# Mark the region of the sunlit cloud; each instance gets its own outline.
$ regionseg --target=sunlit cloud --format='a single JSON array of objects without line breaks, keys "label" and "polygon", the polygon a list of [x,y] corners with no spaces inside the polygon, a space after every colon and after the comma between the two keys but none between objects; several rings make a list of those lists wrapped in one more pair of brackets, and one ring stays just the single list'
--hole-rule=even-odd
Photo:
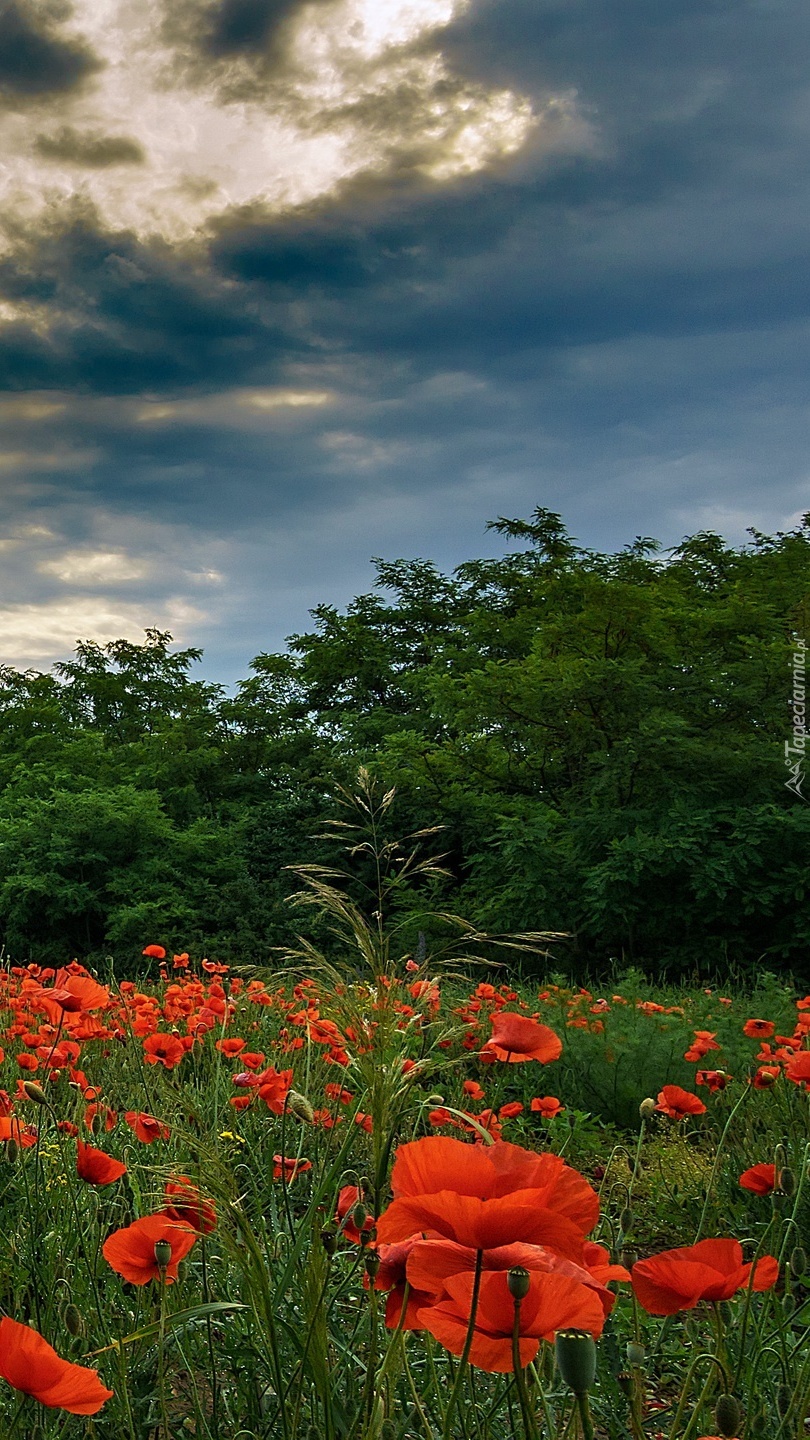
[{"label": "sunlit cloud", "polygon": [[145,628],[156,625],[167,628],[181,641],[190,628],[207,620],[204,612],[181,599],[169,599],[159,604],[119,604],[108,598],[93,599],[81,596],[49,601],[0,606],[0,649],[6,662],[21,666],[46,666],[70,653],[79,639],[96,641],[101,643],[120,638],[141,642]]},{"label": "sunlit cloud", "polygon": [[102,585],[110,586],[142,579],[148,574],[152,567],[149,561],[115,551],[76,551],[41,561],[37,567],[40,573],[53,576],[65,584],[79,585],[83,588]]},{"label": "sunlit cloud", "polygon": [[[7,224],[32,223],[48,212],[79,202],[92,205],[104,225],[177,241],[189,239],[210,221],[234,207],[259,206],[277,212],[327,195],[348,180],[406,166],[441,182],[481,169],[519,150],[538,121],[527,99],[507,89],[495,90],[453,73],[441,52],[441,28],[466,8],[467,0],[326,0],[301,7],[290,19],[275,70],[254,78],[250,92],[230,97],[225,79],[233,81],[234,63],[222,73],[211,63],[189,73],[167,27],[165,0],[75,0],[72,18],[60,28],[66,41],[87,46],[99,63],[83,82],[46,105],[11,107],[0,114],[0,198]],[[192,36],[202,28],[205,0],[189,0],[184,9]]]}]

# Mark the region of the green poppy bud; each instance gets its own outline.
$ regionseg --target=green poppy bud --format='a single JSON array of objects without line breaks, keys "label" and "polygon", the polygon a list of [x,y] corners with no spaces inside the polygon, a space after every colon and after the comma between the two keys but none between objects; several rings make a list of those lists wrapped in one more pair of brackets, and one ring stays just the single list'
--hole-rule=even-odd
[{"label": "green poppy bud", "polygon": [[594,1383],[596,1372],[596,1345],[593,1337],[589,1332],[575,1329],[557,1331],[555,1338],[555,1351],[558,1368],[563,1380],[577,1396],[584,1395]]},{"label": "green poppy bud", "polygon": [[43,1106],[49,1103],[46,1093],[38,1083],[30,1080],[25,1080],[22,1087],[26,1097],[35,1103]]},{"label": "green poppy bud", "polygon": [[735,1397],[727,1393],[719,1395],[715,1408],[715,1421],[719,1434],[724,1437],[735,1437],[739,1430],[742,1417],[741,1406]]},{"label": "green poppy bud", "polygon": [[656,1103],[654,1099],[647,1097],[639,1104],[639,1113],[642,1120],[646,1120],[654,1114],[656,1107]]},{"label": "green poppy bud", "polygon": [[296,1090],[291,1089],[288,1093],[286,1100],[286,1110],[307,1124],[314,1124],[314,1110],[308,1098]]},{"label": "green poppy bud", "polygon": [[528,1295],[530,1288],[530,1272],[520,1265],[509,1269],[507,1273],[507,1282],[509,1291],[514,1300],[520,1302]]},{"label": "green poppy bud", "polygon": [[155,1242],[154,1251],[155,1262],[162,1271],[171,1263],[172,1255],[172,1247],[168,1240],[163,1239]]},{"label": "green poppy bud", "polygon": [[12,1135],[6,1143],[6,1158],[9,1164],[15,1164],[19,1154],[19,1145]]},{"label": "green poppy bud", "polygon": [[783,1419],[788,1413],[790,1409],[793,1397],[793,1392],[791,1387],[783,1382],[777,1387],[776,1396],[776,1406],[779,1416]]},{"label": "green poppy bud", "polygon": [[368,1218],[368,1211],[364,1203],[359,1199],[352,1208],[351,1217],[352,1222],[358,1231],[362,1231],[365,1224]]},{"label": "green poppy bud", "polygon": [[82,1316],[76,1305],[71,1302],[66,1305],[63,1316],[65,1327],[70,1335],[74,1337],[80,1336],[84,1330],[84,1324]]},{"label": "green poppy bud", "polygon": [[619,1226],[626,1238],[632,1230],[633,1222],[633,1214],[631,1208],[627,1207],[622,1210],[619,1219]]},{"label": "green poppy bud", "polygon": [[795,1278],[800,1278],[807,1272],[808,1264],[808,1259],[806,1250],[801,1245],[797,1245],[791,1252],[789,1263],[791,1272]]}]

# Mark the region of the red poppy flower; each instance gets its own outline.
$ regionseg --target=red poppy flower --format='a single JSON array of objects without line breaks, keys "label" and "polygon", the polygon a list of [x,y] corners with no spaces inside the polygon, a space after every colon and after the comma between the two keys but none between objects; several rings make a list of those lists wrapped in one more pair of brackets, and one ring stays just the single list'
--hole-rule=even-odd
[{"label": "red poppy flower", "polygon": [[165,1188],[167,1204],[162,1213],[170,1219],[192,1227],[198,1233],[207,1234],[214,1230],[217,1222],[217,1215],[213,1202],[204,1198],[194,1183],[187,1177],[181,1175],[167,1181]]},{"label": "red poppy flower", "polygon": [[258,1094],[272,1113],[279,1115],[283,1114],[288,1093],[292,1085],[293,1073],[291,1069],[283,1071],[277,1071],[273,1065],[253,1078],[253,1083],[258,1087]]},{"label": "red poppy flower", "polygon": [[[702,1300],[718,1301],[727,1300],[739,1290],[748,1286],[752,1268],[751,1264],[744,1264],[742,1248],[738,1241],[730,1239],[707,1239],[693,1246],[671,1250],[638,1262],[631,1268],[632,1284],[640,1304],[652,1315],[667,1315],[693,1308]],[[767,1290],[775,1284],[778,1277],[778,1262],[773,1256],[764,1256],[755,1265],[752,1288],[757,1291]]]},{"label": "red poppy flower", "polygon": [[138,1140],[148,1144],[160,1139],[167,1139],[171,1133],[168,1126],[154,1117],[143,1112],[128,1111],[124,1117],[126,1122],[134,1132]]},{"label": "red poppy flower", "polygon": [[785,1071],[787,1078],[794,1083],[803,1084],[806,1088],[810,1088],[810,1051],[799,1051],[788,1059]]},{"label": "red poppy flower", "polygon": [[732,1078],[725,1071],[715,1070],[698,1070],[694,1081],[697,1085],[707,1087],[711,1093],[716,1093],[725,1089]]},{"label": "red poppy flower", "polygon": [[746,1021],[743,1027],[743,1033],[750,1038],[765,1040],[769,1039],[773,1035],[775,1030],[775,1022],[753,1018]]},{"label": "red poppy flower", "polygon": [[152,958],[162,960],[166,957],[166,952],[165,948],[159,945],[152,944],[145,947],[142,951],[142,955]]},{"label": "red poppy flower", "polygon": [[599,1200],[589,1183],[555,1154],[537,1154],[497,1140],[493,1146],[469,1145],[457,1139],[430,1136],[399,1147],[390,1179],[395,1198],[378,1221],[378,1239],[389,1244],[420,1232],[441,1236],[474,1248],[490,1249],[517,1241],[547,1246],[576,1261],[581,1256],[584,1236],[597,1223]]},{"label": "red poppy flower", "polygon": [[515,1063],[531,1059],[544,1063],[549,1063],[558,1059],[562,1052],[562,1042],[553,1030],[524,1015],[515,1012],[499,1011],[491,1017],[492,1035],[483,1050],[502,1062]]},{"label": "red poppy flower", "polygon": [[297,1159],[293,1157],[283,1157],[279,1155],[273,1155],[273,1179],[277,1180],[283,1177],[286,1183],[289,1183],[299,1175],[312,1169],[312,1162],[307,1159]]},{"label": "red poppy flower", "polygon": [[[361,1193],[357,1186],[346,1186],[341,1188],[338,1198],[335,1220],[341,1226],[341,1235],[354,1244],[360,1244],[360,1231],[354,1221],[352,1213],[361,1199]],[[372,1229],[374,1225],[374,1220],[372,1216],[366,1216],[362,1228],[363,1232]]]},{"label": "red poppy flower", "polygon": [[740,1175],[739,1182],[740,1186],[758,1195],[767,1195],[772,1193],[776,1184],[776,1168],[774,1164],[760,1163],[748,1169]]},{"label": "red poppy flower", "polygon": [[148,1064],[162,1064],[167,1070],[175,1068],[183,1058],[186,1052],[186,1048],[180,1038],[171,1034],[157,1033],[147,1037],[143,1042],[144,1058]]},{"label": "red poppy flower", "polygon": [[698,1115],[706,1112],[706,1107],[699,1097],[675,1085],[665,1085],[657,1097],[656,1110],[673,1118],[679,1120],[689,1115]]},{"label": "red poppy flower", "polygon": [[63,1360],[41,1335],[30,1327],[7,1317],[0,1320],[0,1375],[12,1386],[50,1408],[59,1408],[74,1414],[95,1415],[114,1393],[103,1386],[96,1370]]},{"label": "red poppy flower", "polygon": [[479,1101],[485,1099],[485,1092],[478,1082],[474,1080],[465,1080],[462,1087],[465,1094],[471,1100]]},{"label": "red poppy flower", "polygon": [[544,1118],[548,1119],[553,1118],[565,1109],[557,1097],[550,1096],[548,1097],[534,1097],[531,1102],[530,1107],[531,1112],[540,1114]]},{"label": "red poppy flower", "polygon": [[[536,1356],[541,1340],[551,1340],[557,1330],[571,1327],[588,1331],[595,1336],[600,1335],[604,1322],[604,1313],[597,1297],[576,1280],[553,1273],[530,1272],[529,1289],[519,1308],[519,1348],[521,1363],[525,1366]],[[491,1372],[511,1372],[513,1368],[513,1332],[515,1320],[515,1303],[504,1271],[482,1272],[469,1359],[475,1367]],[[447,1278],[445,1285],[448,1298],[438,1304],[424,1307],[418,1311],[419,1322],[451,1353],[460,1355],[464,1349],[468,1331],[474,1279],[472,1272],[466,1271]]]},{"label": "red poppy flower", "polygon": [[781,1072],[779,1066],[769,1065],[763,1065],[758,1068],[754,1075],[752,1082],[755,1089],[764,1090],[771,1089],[778,1079]]},{"label": "red poppy flower", "polygon": [[215,1048],[228,1057],[232,1057],[238,1055],[244,1049],[246,1042],[244,1039],[236,1037],[226,1037],[216,1042]]},{"label": "red poppy flower", "polygon": [[[599,1245],[585,1246],[597,1253],[590,1257],[595,1263],[577,1264],[558,1255],[544,1247],[518,1242],[509,1245],[482,1251],[482,1271],[506,1271],[515,1266],[522,1266],[530,1272],[562,1274],[576,1281],[598,1296],[604,1317],[610,1314],[617,1296],[607,1288],[606,1279],[630,1280],[629,1272],[623,1267],[603,1264],[609,1253]],[[428,1240],[412,1237],[408,1244],[406,1276],[413,1289],[425,1296],[425,1303],[436,1303],[447,1298],[446,1282],[449,1277],[464,1271],[474,1274],[477,1251],[448,1240]]]},{"label": "red poppy flower", "polygon": [[158,1241],[167,1241],[171,1249],[171,1260],[165,1268],[165,1283],[170,1284],[176,1280],[180,1261],[188,1254],[198,1237],[192,1228],[167,1217],[165,1212],[147,1216],[113,1233],[102,1246],[102,1252],[109,1265],[126,1280],[139,1286],[161,1277],[162,1272],[155,1257],[155,1247]]},{"label": "red poppy flower", "polygon": [[100,1186],[105,1186],[114,1182],[126,1173],[127,1167],[120,1161],[78,1139],[77,1144],[77,1174],[83,1181]]}]

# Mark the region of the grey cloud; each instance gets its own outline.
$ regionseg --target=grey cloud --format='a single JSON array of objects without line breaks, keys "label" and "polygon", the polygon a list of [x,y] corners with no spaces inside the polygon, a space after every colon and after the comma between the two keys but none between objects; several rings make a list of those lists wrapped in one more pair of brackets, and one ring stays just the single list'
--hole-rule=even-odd
[{"label": "grey cloud", "polygon": [[139,143],[130,137],[119,135],[108,135],[93,131],[80,131],[68,126],[63,126],[54,132],[40,134],[35,139],[35,151],[47,160],[63,161],[89,168],[104,168],[126,164],[140,164],[146,160],[145,153]]},{"label": "grey cloud", "polygon": [[12,107],[61,95],[80,88],[91,74],[98,70],[102,63],[86,43],[59,34],[58,22],[66,17],[65,7],[45,4],[37,6],[29,0],[4,0],[0,13],[0,103]]},{"label": "grey cloud", "polygon": [[[215,88],[227,101],[262,100],[277,107],[286,104],[285,82],[288,65],[286,39],[290,23],[304,7],[308,0],[165,0],[162,36],[173,52],[173,67],[187,81],[205,88]],[[310,4],[319,4],[322,0],[309,0]]]}]

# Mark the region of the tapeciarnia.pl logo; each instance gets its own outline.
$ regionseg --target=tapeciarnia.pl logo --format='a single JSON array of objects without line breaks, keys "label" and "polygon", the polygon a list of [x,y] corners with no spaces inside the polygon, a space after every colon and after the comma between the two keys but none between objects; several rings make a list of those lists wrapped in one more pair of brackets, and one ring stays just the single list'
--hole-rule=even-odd
[{"label": "tapeciarnia.pl logo", "polygon": [[807,800],[802,789],[805,778],[805,758],[807,734],[806,713],[806,690],[805,681],[807,644],[804,638],[798,638],[792,657],[793,688],[789,703],[792,714],[792,724],[791,739],[785,741],[785,764],[790,775],[785,783],[787,788],[801,798]]}]

